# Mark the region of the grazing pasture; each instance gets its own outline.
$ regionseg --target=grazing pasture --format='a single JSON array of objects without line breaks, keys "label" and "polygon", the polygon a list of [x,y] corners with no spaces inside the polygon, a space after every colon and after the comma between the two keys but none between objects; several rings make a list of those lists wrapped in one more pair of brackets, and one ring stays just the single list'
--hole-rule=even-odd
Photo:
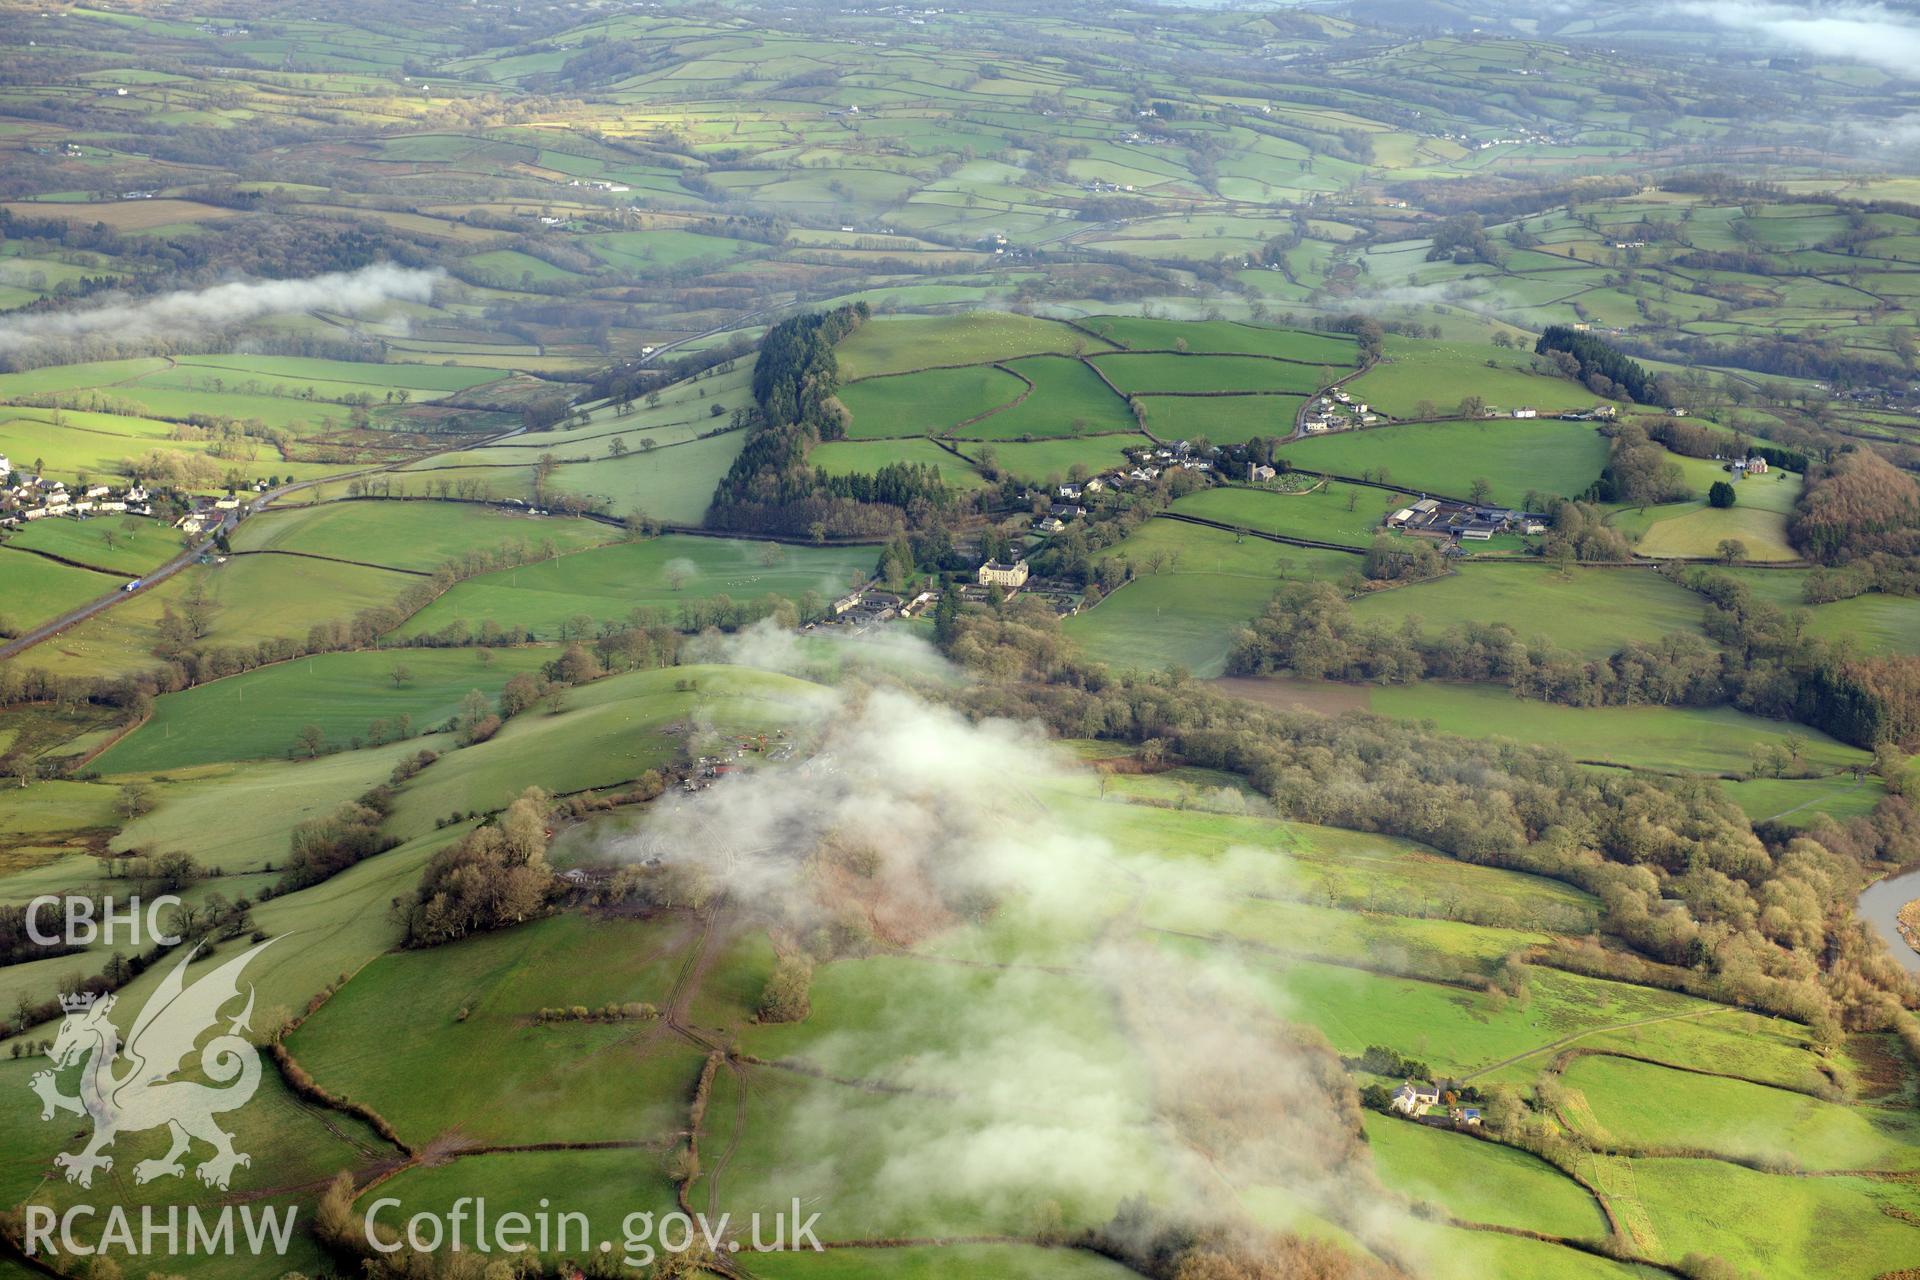
[{"label": "grazing pasture", "polygon": [[1166,393],[1209,393],[1220,392],[1309,394],[1324,384],[1316,367],[1249,356],[1164,353],[1124,353],[1094,357],[1093,361],[1114,385],[1127,394]]},{"label": "grazing pasture", "polygon": [[870,379],[841,387],[839,399],[852,416],[846,436],[858,440],[946,433],[962,423],[1010,404],[1028,391],[1022,380],[993,366],[972,366],[958,369],[934,369],[916,373]]},{"label": "grazing pasture", "polygon": [[476,629],[489,618],[501,625],[528,628],[543,639],[553,638],[578,615],[597,623],[622,619],[636,609],[661,609],[671,616],[682,602],[726,596],[743,604],[772,594],[795,600],[808,592],[830,598],[871,575],[878,553],[874,548],[791,546],[726,538],[667,535],[591,549],[471,578],[457,584],[398,629],[401,637],[431,634],[457,621]]},{"label": "grazing pasture", "polygon": [[1280,451],[1297,467],[1353,477],[1372,476],[1412,490],[1466,500],[1476,479],[1488,480],[1493,502],[1519,508],[1530,490],[1564,496],[1579,496],[1598,478],[1607,461],[1607,441],[1588,424],[1538,419],[1416,423],[1348,431],[1286,443]]},{"label": "grazing pasture", "polygon": [[1284,436],[1292,432],[1304,397],[1281,395],[1185,396],[1141,395],[1135,401],[1146,409],[1146,428],[1162,439],[1173,440],[1203,438],[1216,443],[1240,442],[1256,436]]},{"label": "grazing pasture", "polygon": [[1115,395],[1083,361],[1059,357],[1033,357],[1007,363],[1006,368],[1031,382],[1032,390],[1023,401],[952,432],[954,436],[966,439],[1004,440],[1065,438],[1113,433],[1137,434],[1137,423],[1125,402]]},{"label": "grazing pasture", "polygon": [[1353,339],[1344,335],[1272,328],[1227,321],[1179,321],[1115,315],[1089,317],[1078,326],[1124,349],[1136,351],[1187,351],[1206,354],[1230,354],[1276,357],[1310,364],[1350,368],[1358,365],[1358,347]]},{"label": "grazing pasture", "polygon": [[1706,604],[1701,597],[1647,570],[1574,568],[1563,573],[1540,564],[1468,564],[1439,579],[1369,593],[1353,603],[1355,619],[1395,627],[1417,618],[1424,634],[1434,635],[1458,626],[1502,622],[1525,641],[1544,640],[1552,649],[1590,659],[1603,658],[1630,643],[1650,643],[1677,631],[1700,637]]},{"label": "grazing pasture", "polygon": [[[606,513],[620,518],[637,514],[672,524],[697,525],[703,520],[714,490],[745,442],[745,433],[737,431],[649,450],[638,448],[622,457],[558,465],[546,482],[551,489],[598,503]],[[497,495],[533,497],[531,459],[526,459],[530,469],[519,472],[481,472],[482,478],[518,474],[518,486]]]},{"label": "grazing pasture", "polygon": [[[658,1138],[685,1118],[678,1100],[698,1076],[704,1054],[660,1027],[657,1019],[541,1026],[531,1016],[541,1008],[636,1003],[665,1006],[695,933],[684,918],[597,921],[573,914],[423,952],[404,952],[381,957],[292,1037],[288,1046],[305,1068],[374,1107],[413,1143],[456,1127],[480,1143]],[[548,1100],[535,1111],[516,1104],[534,1095]],[[364,1052],[373,1041],[385,1047],[377,1058]],[[618,1057],[624,1069],[607,1070],[607,1060]],[[660,1171],[640,1182],[658,1188]]]},{"label": "grazing pasture", "polygon": [[761,731],[793,722],[819,695],[819,687],[791,677],[739,667],[691,665],[623,673],[564,693],[557,713],[545,708],[513,718],[492,739],[457,752],[426,771],[399,797],[389,828],[409,838],[431,831],[436,820],[458,813],[489,813],[503,808],[529,785],[560,794],[625,783],[684,760],[694,719],[721,732]]},{"label": "grazing pasture", "polygon": [[374,651],[319,654],[272,665],[159,697],[149,720],[98,757],[95,766],[104,773],[149,773],[224,761],[284,757],[294,749],[294,734],[308,725],[321,729],[329,750],[372,737],[372,723],[385,720],[389,737],[398,732],[401,716],[409,720],[413,733],[431,732],[453,719],[467,693],[476,689],[491,698],[518,672],[535,672],[559,653],[551,648],[528,648]]},{"label": "grazing pasture", "polygon": [[1025,441],[966,442],[959,446],[984,471],[996,471],[1029,483],[1049,482],[1056,476],[1067,478],[1077,466],[1090,475],[1118,468],[1128,463],[1124,449],[1151,446],[1149,437],[1135,433]]},{"label": "grazing pasture", "polygon": [[901,316],[868,323],[837,346],[836,355],[843,385],[880,374],[901,373],[934,367],[972,365],[1043,353],[1069,353],[1080,349],[1099,351],[1107,344],[1058,322],[997,312],[971,311],[949,316]]},{"label": "grazing pasture", "polygon": [[[966,459],[927,438],[898,440],[852,440],[831,442],[814,448],[807,457],[810,464],[824,469],[831,475],[863,473],[872,474],[887,465],[906,462],[932,466],[938,469],[944,482],[958,491],[984,486],[985,481]],[[979,448],[975,446],[955,446],[959,448]]]},{"label": "grazing pasture", "polygon": [[1564,1237],[1597,1239],[1605,1235],[1606,1221],[1592,1195],[1554,1167],[1532,1154],[1398,1118],[1368,1115],[1364,1128],[1380,1177],[1390,1188],[1416,1200],[1438,1205],[1457,1218]]},{"label": "grazing pasture", "polygon": [[107,514],[82,520],[70,518],[44,519],[28,524],[0,544],[8,549],[38,553],[109,573],[138,576],[172,559],[186,545],[183,536],[160,521],[138,517]]},{"label": "grazing pasture", "polygon": [[[343,803],[388,780],[394,765],[422,750],[446,750],[453,744],[446,736],[425,736],[375,747],[341,751],[310,760],[261,760],[197,766],[146,774],[154,787],[156,806],[151,813],[125,824],[111,844],[114,851],[189,852],[205,866],[230,875],[255,874],[285,863],[292,829],[300,822],[328,814]],[[292,749],[294,729],[283,747]]]},{"label": "grazing pasture", "polygon": [[1692,708],[1639,706],[1582,708],[1516,698],[1503,688],[1432,683],[1381,687],[1370,692],[1374,711],[1401,719],[1434,721],[1441,729],[1471,737],[1505,737],[1562,750],[1574,758],[1613,765],[1668,771],[1744,775],[1753,768],[1755,749],[1784,745],[1786,733],[1797,732],[1805,742],[1800,767],[1829,773],[1865,762],[1866,754],[1806,727],[1754,717],[1728,707]]},{"label": "grazing pasture", "polygon": [[1170,509],[1174,512],[1263,532],[1364,548],[1372,542],[1390,508],[1387,495],[1377,489],[1329,481],[1306,493],[1282,493],[1244,488],[1212,488],[1178,499]]},{"label": "grazing pasture", "polygon": [[1529,406],[1543,412],[1591,409],[1600,400],[1577,381],[1532,372],[1532,356],[1474,343],[1439,342],[1388,335],[1385,360],[1346,386],[1355,397],[1396,418],[1414,418],[1427,403],[1449,414],[1467,397],[1478,397],[1490,407],[1505,411]]},{"label": "grazing pasture", "polygon": [[22,634],[123,586],[125,577],[67,565],[21,550],[0,545],[0,631],[8,635]]},{"label": "grazing pasture", "polygon": [[1904,1109],[1849,1106],[1758,1083],[1685,1072],[1624,1058],[1598,1055],[1577,1058],[1560,1076],[1570,1098],[1565,1112],[1594,1139],[1630,1149],[1684,1148],[1804,1170],[1913,1169],[1920,1164],[1920,1121]]},{"label": "grazing pasture", "polygon": [[231,540],[235,550],[322,556],[398,569],[429,571],[460,558],[463,552],[515,545],[538,549],[549,544],[557,554],[616,540],[620,530],[593,521],[561,517],[535,518],[526,514],[464,503],[363,500],[268,510],[243,522]]}]

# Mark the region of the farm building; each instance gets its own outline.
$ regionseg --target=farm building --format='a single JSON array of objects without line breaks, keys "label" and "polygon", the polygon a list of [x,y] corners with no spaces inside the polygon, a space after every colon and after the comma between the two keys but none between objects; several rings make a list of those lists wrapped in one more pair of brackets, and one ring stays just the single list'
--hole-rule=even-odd
[{"label": "farm building", "polygon": [[1400,529],[1410,534],[1452,541],[1489,541],[1495,534],[1513,531],[1532,533],[1544,531],[1544,524],[1539,516],[1506,508],[1486,507],[1432,498],[1423,498],[1390,514],[1386,519],[1387,527]]},{"label": "farm building", "polygon": [[1439,1090],[1434,1085],[1405,1082],[1392,1095],[1392,1108],[1406,1115],[1415,1116],[1423,1113],[1427,1108],[1437,1105],[1440,1097]]}]

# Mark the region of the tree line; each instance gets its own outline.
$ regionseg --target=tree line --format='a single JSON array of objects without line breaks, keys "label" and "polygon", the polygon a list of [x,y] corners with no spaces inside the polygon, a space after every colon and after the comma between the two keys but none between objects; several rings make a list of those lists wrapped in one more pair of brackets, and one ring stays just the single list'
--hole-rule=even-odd
[{"label": "tree line", "polygon": [[1845,1030],[1903,1025],[1902,1005],[1920,1004],[1920,990],[1851,915],[1851,898],[1868,879],[1920,854],[1920,814],[1906,797],[1891,793],[1870,816],[1842,824],[1822,815],[1803,831],[1756,833],[1737,805],[1711,780],[1586,770],[1558,752],[1520,744],[1466,740],[1428,728],[1358,714],[1335,718],[1252,706],[1177,674],[1119,675],[1080,659],[1044,604],[1017,598],[997,608],[969,608],[959,619],[948,652],[957,662],[994,676],[961,696],[971,714],[1040,720],[1060,734],[1150,745],[1164,758],[1242,775],[1287,818],[1420,840],[1466,861],[1547,875],[1591,891],[1602,903],[1601,929],[1632,947],[1633,978],[1773,1012],[1808,1023],[1825,1044],[1836,1045]]},{"label": "tree line", "polygon": [[1469,622],[1429,635],[1410,622],[1396,628],[1360,623],[1339,589],[1326,582],[1289,583],[1275,596],[1263,614],[1236,634],[1227,662],[1230,673],[1251,676],[1286,670],[1302,678],[1394,684],[1434,679],[1503,685],[1521,697],[1580,707],[1640,705],[1705,707],[1727,705],[1764,717],[1802,722],[1866,750],[1920,742],[1920,658],[1892,655],[1862,658],[1806,633],[1806,615],[1758,599],[1745,584],[1721,572],[1672,567],[1668,577],[1702,595],[1705,638],[1676,631],[1654,641],[1631,643],[1602,659],[1581,659],[1527,641],[1504,622]]}]

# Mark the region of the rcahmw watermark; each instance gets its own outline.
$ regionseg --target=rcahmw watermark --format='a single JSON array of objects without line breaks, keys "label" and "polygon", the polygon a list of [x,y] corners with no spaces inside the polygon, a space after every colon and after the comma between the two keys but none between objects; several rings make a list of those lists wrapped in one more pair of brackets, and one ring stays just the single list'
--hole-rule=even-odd
[{"label": "rcahmw watermark", "polygon": [[180,1256],[284,1255],[289,1247],[298,1212],[295,1206],[230,1205],[205,1213],[196,1205],[139,1206],[135,1212],[116,1204],[102,1211],[91,1205],[77,1204],[60,1211],[46,1205],[30,1204],[25,1209],[24,1251],[30,1256],[60,1255],[78,1257],[113,1251],[141,1257]]}]

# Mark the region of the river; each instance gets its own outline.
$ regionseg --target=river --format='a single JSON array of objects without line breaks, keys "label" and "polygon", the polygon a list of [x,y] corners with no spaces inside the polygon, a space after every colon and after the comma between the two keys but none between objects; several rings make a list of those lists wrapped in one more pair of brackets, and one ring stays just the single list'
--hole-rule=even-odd
[{"label": "river", "polygon": [[1876,883],[1865,890],[1857,901],[1856,911],[1886,942],[1899,962],[1910,971],[1920,973],[1920,956],[1903,940],[1896,923],[1896,913],[1906,903],[1920,897],[1920,870],[1914,870]]}]

